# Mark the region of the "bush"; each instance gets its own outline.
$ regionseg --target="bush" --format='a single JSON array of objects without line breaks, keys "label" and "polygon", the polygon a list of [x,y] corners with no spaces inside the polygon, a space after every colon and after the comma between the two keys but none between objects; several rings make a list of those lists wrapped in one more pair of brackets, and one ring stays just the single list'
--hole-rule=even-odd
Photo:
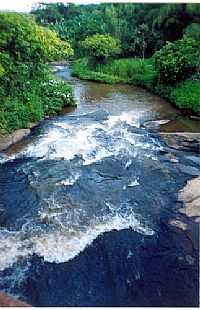
[{"label": "bush", "polygon": [[0,114],[0,129],[6,132],[11,132],[18,128],[26,128],[29,122],[33,122],[41,120],[45,115],[53,115],[61,110],[65,106],[74,106],[73,94],[71,86],[62,81],[54,79],[47,79],[46,77],[46,81],[33,79],[35,80],[26,81],[25,86],[25,90],[22,95],[20,92],[13,97],[8,96],[1,99]]},{"label": "bush", "polygon": [[87,38],[82,42],[82,46],[84,50],[86,55],[91,57],[94,64],[100,63],[104,63],[111,57],[115,56],[120,53],[121,49],[120,48],[120,41],[114,38],[109,35],[105,35],[97,34]]},{"label": "bush", "polygon": [[197,70],[199,66],[199,62],[200,52],[198,42],[191,38],[184,37],[184,38],[173,43],[168,43],[159,51],[155,53],[155,60],[156,70],[158,71],[159,79],[161,83],[170,84],[176,83],[180,81],[184,80],[192,75]]},{"label": "bush", "polygon": [[198,80],[188,80],[179,84],[171,93],[171,98],[176,104],[179,108],[191,109],[195,112],[196,112],[200,113],[200,81]]},{"label": "bush", "polygon": [[34,18],[27,14],[0,12],[0,86],[0,129],[6,132],[10,132],[15,129],[26,127],[30,121],[38,121],[46,114],[53,114],[61,110],[62,106],[68,106],[74,104],[72,91],[71,87],[61,81],[53,79],[49,75],[49,67],[44,63],[54,60],[69,57],[73,54],[73,50],[68,42],[62,42],[58,37],[55,32],[37,25]]}]

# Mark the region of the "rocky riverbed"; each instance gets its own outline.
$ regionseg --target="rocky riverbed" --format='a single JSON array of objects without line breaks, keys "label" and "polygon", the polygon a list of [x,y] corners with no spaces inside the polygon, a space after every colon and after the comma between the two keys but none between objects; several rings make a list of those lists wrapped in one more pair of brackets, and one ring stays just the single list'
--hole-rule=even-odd
[{"label": "rocky riverbed", "polygon": [[142,89],[126,85],[107,85],[80,81],[71,78],[69,69],[63,66],[58,75],[74,85],[77,109],[44,121],[35,128],[27,138],[1,154],[0,175],[0,252],[0,289],[34,306],[187,306],[199,306],[199,231],[198,198],[196,188],[199,184],[199,175],[200,167],[197,136],[188,139],[176,133],[185,131],[195,133],[200,132],[199,126],[196,120],[183,120],[181,113],[168,103]]}]

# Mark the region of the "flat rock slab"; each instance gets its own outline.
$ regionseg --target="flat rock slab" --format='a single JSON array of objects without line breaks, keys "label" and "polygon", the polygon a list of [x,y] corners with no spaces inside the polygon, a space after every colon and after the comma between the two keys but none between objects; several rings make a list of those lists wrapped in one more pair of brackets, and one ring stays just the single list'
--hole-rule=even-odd
[{"label": "flat rock slab", "polygon": [[183,189],[179,191],[178,198],[178,200],[184,202],[184,207],[179,209],[179,212],[189,217],[195,217],[195,222],[200,222],[200,177],[197,177],[187,182],[187,183]]},{"label": "flat rock slab", "polygon": [[170,133],[160,132],[160,135],[166,144],[170,147],[175,149],[180,150],[186,151],[193,152],[200,154],[200,133],[179,132],[176,132]]}]

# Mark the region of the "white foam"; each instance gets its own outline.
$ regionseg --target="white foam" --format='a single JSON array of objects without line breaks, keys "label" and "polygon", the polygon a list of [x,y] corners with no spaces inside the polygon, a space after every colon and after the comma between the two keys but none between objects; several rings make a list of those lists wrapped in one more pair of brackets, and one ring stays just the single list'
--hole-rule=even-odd
[{"label": "white foam", "polygon": [[122,114],[118,115],[113,115],[109,116],[108,120],[104,122],[108,125],[108,128],[112,128],[121,123],[125,123],[135,127],[139,127],[140,125],[139,119],[139,115],[135,114],[135,112],[134,112],[128,111],[130,112],[123,112]]},{"label": "white foam", "polygon": [[34,254],[36,254],[44,258],[44,261],[58,263],[67,262],[75,257],[94,241],[98,236],[106,232],[109,232],[116,229],[117,231],[130,228],[139,233],[146,235],[150,235],[154,234],[153,230],[143,224],[138,220],[133,212],[128,213],[130,214],[120,214],[110,215],[100,221],[96,218],[83,228],[79,229],[72,229],[63,225],[56,229],[55,228],[47,232],[41,228],[37,230],[32,229],[30,222],[26,229],[19,232],[13,232],[11,233],[7,231],[0,232],[0,250],[2,254],[0,256],[0,270],[4,270],[20,260]]},{"label": "white foam", "polygon": [[21,234],[16,232],[13,232],[3,231],[3,233],[0,233],[0,271],[1,271],[9,267],[10,267],[20,259],[25,257],[29,255],[30,251],[29,247],[28,246],[29,242],[30,241],[26,240],[21,241]]},{"label": "white foam", "polygon": [[100,235],[106,232],[114,230],[118,231],[123,229],[130,228],[140,233],[148,235],[152,235],[154,233],[151,229],[143,227],[141,224],[133,215],[128,218],[124,218],[120,215],[116,215],[116,216],[112,218],[104,223],[101,223],[95,226],[91,225],[84,231],[78,231],[75,233],[69,234],[71,233],[60,234],[59,232],[50,234],[47,234],[40,237],[33,238],[32,240],[34,244],[34,252],[39,255],[43,257],[46,261],[59,263],[68,261],[74,258],[96,239]]},{"label": "white foam", "polygon": [[[149,143],[143,141],[143,136],[130,132],[126,124],[136,127],[139,127],[139,115],[136,114],[130,111],[131,112],[125,112],[120,115],[112,115],[105,121],[101,123],[81,123],[77,121],[76,123],[56,122],[47,129],[47,132],[40,136],[35,143],[29,145],[20,153],[15,156],[35,157],[41,160],[46,159],[54,160],[60,159],[71,160],[77,155],[83,158],[83,165],[89,165],[108,157],[126,153],[132,157],[136,157],[138,155],[149,156],[153,156],[152,151],[160,148],[153,140]],[[3,161],[13,159],[13,157],[9,157],[8,159],[3,159]],[[143,150],[148,150],[151,152],[140,152]]]},{"label": "white foam", "polygon": [[139,179],[135,179],[135,180],[131,182],[126,186],[130,187],[134,187],[140,185],[139,181],[137,180]]},{"label": "white foam", "polygon": [[71,186],[75,184],[78,179],[79,179],[80,175],[79,173],[74,173],[74,174],[63,180],[57,183],[56,185],[58,185]]}]

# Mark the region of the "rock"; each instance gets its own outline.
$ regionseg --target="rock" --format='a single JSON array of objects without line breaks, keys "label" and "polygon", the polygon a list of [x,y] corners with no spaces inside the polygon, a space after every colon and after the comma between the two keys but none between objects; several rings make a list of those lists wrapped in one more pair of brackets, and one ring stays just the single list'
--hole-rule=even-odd
[{"label": "rock", "polygon": [[160,127],[160,125],[163,125],[168,123],[172,120],[156,120],[154,121],[147,121],[142,125],[146,128],[152,129],[156,129]]},{"label": "rock", "polygon": [[200,217],[200,197],[196,199],[195,199],[191,202],[184,204],[186,205],[185,208],[178,209],[180,210],[178,211],[184,214],[189,217]]},{"label": "rock", "polygon": [[28,304],[17,299],[15,299],[15,298],[5,294],[6,293],[0,293],[0,307],[30,307],[32,306]]},{"label": "rock", "polygon": [[200,133],[192,133],[180,132],[170,133],[160,132],[160,134],[164,141],[170,148],[174,148],[174,149],[192,152],[196,152],[196,153],[200,154]]},{"label": "rock", "polygon": [[14,132],[12,135],[12,142],[13,144],[18,142],[28,135],[30,134],[30,129],[19,129],[15,131]]},{"label": "rock", "polygon": [[187,202],[185,203],[190,202],[199,197],[200,197],[200,177],[195,178],[187,182],[186,186],[181,190],[179,191],[178,200],[180,201]]},{"label": "rock", "polygon": [[37,126],[38,124],[38,122],[31,122],[28,124],[28,128],[32,129],[33,128]]},{"label": "rock", "polygon": [[192,218],[195,217],[194,221],[199,223],[200,221],[200,177],[198,177],[187,182],[186,186],[180,191],[179,190],[178,200],[184,202],[184,207],[179,209],[179,212],[186,215],[187,216]]},{"label": "rock", "polygon": [[200,122],[200,116],[194,115],[193,115],[188,116],[192,119],[197,120],[199,120]]},{"label": "rock", "polygon": [[12,136],[11,134],[7,135],[9,134],[6,135],[0,134],[0,151],[7,149],[11,144],[12,146]]},{"label": "rock", "polygon": [[199,157],[195,156],[187,156],[187,160],[188,159],[198,165],[200,165],[200,157],[198,156]]},{"label": "rock", "polygon": [[173,219],[169,221],[169,224],[175,227],[185,231],[186,230],[188,229],[188,225],[185,223],[179,220]]},{"label": "rock", "polygon": [[200,174],[200,169],[197,168],[192,166],[188,166],[181,164],[179,164],[177,165],[180,171],[186,174],[194,176],[199,176]]},{"label": "rock", "polygon": [[173,163],[178,163],[179,162],[175,155],[169,153],[165,155],[167,156],[166,157]]},{"label": "rock", "polygon": [[4,134],[6,135],[0,134],[0,151],[6,150],[8,148],[12,145],[20,141],[25,137],[30,134],[30,129],[19,129],[10,134]]}]

